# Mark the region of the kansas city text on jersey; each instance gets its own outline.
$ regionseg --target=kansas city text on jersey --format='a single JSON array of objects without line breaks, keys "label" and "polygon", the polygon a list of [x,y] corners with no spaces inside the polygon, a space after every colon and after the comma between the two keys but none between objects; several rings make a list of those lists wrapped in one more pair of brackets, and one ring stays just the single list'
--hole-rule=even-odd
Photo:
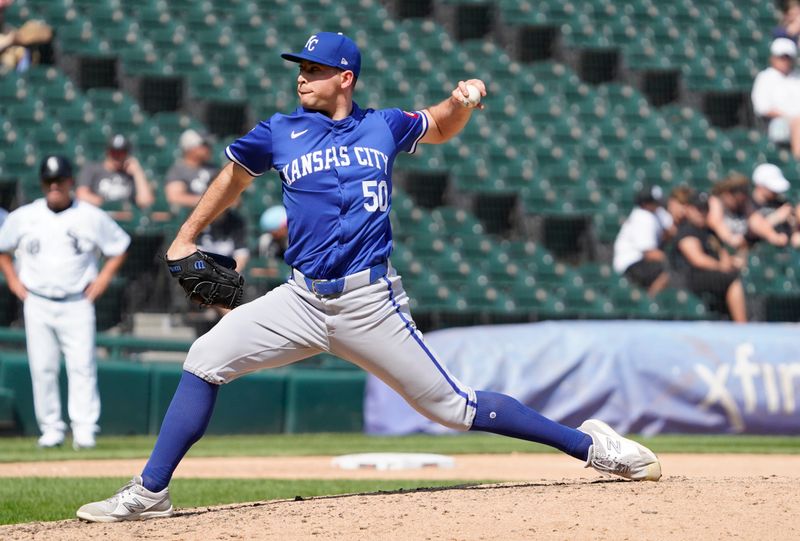
[{"label": "kansas city text on jersey", "polygon": [[329,170],[333,167],[349,167],[353,161],[361,166],[373,167],[388,174],[389,156],[378,149],[360,146],[349,148],[345,146],[338,146],[315,151],[304,154],[288,163],[280,170],[282,178],[289,186],[308,174]]}]

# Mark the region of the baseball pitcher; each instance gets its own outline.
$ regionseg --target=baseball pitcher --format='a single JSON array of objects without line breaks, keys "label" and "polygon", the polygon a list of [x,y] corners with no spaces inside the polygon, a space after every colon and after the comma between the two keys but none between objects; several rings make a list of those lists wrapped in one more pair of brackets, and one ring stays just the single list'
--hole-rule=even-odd
[{"label": "baseball pitcher", "polygon": [[[415,325],[401,278],[391,266],[392,237],[390,225],[393,162],[400,151],[413,153],[419,144],[442,144],[461,131],[487,91],[482,80],[460,81],[446,100],[423,110],[407,112],[398,109],[364,110],[352,100],[362,64],[357,44],[344,35],[325,32],[310,36],[300,52],[281,56],[299,64],[296,89],[300,104],[293,113],[272,115],[226,148],[229,163],[212,184],[171,245],[166,256],[175,276],[194,275],[185,264],[187,258],[198,258],[195,237],[259,176],[271,169],[279,171],[288,221],[289,245],[284,257],[293,270],[288,282],[257,299],[233,309],[211,331],[193,343],[185,362],[183,375],[162,425],[157,442],[144,470],[110,499],[82,506],[76,514],[84,520],[106,522],[168,516],[173,513],[168,487],[173,472],[189,447],[201,437],[210,418],[219,386],[250,372],[286,365],[324,351],[344,358],[381,378],[421,413],[446,426],[460,430],[487,431],[551,445],[604,472],[636,480],[658,480],[661,466],[653,452],[619,435],[601,421],[588,420],[578,430],[555,423],[504,394],[475,391],[448,372]],[[226,279],[221,287],[228,288],[232,282]],[[233,297],[225,295],[223,305]]]}]

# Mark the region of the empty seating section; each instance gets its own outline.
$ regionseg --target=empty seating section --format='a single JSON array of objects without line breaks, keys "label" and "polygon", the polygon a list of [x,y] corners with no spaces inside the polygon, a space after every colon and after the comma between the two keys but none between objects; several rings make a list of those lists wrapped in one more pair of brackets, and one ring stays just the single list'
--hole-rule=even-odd
[{"label": "empty seating section", "polygon": [[619,48],[631,69],[663,69],[672,68],[682,70],[690,88],[715,90],[736,88],[747,89],[766,58],[765,40],[769,39],[768,33],[775,24],[774,6],[770,2],[719,0],[706,1],[678,0],[674,2],[658,2],[654,0],[638,0],[627,2],[612,0],[592,0],[580,3],[560,0],[499,0],[501,16],[505,22],[524,24],[551,24],[559,27],[567,45],[582,48]]},{"label": "empty seating section", "polygon": [[[800,169],[787,152],[775,147],[757,132],[743,128],[724,131],[712,126],[700,112],[680,104],[654,108],[636,88],[622,83],[586,84],[568,65],[551,60],[525,64],[514,61],[503,47],[487,39],[458,43],[438,24],[430,20],[394,20],[378,0],[229,0],[225,2],[185,0],[17,0],[6,12],[10,24],[35,15],[54,25],[61,50],[88,55],[117,55],[124,74],[182,75],[190,99],[246,99],[254,119],[293,109],[296,65],[282,61],[280,51],[297,49],[310,29],[342,30],[362,46],[365,68],[354,97],[362,106],[418,108],[441,100],[459,78],[480,77],[490,85],[484,113],[475,115],[465,130],[448,145],[423,147],[415,157],[401,156],[395,169],[449,173],[452,187],[462,193],[515,192],[529,215],[591,215],[596,240],[610,245],[631,205],[633,194],[646,182],[657,182],[668,190],[684,182],[703,189],[733,169],[749,173],[757,162],[768,160],[779,165],[791,181],[800,180]],[[600,263],[566,266],[539,244],[490,237],[472,213],[448,207],[425,210],[396,186],[394,197],[395,265],[403,275],[417,310],[453,315],[449,322],[504,321],[570,317],[605,318],[632,317],[696,319],[710,317],[700,299],[683,290],[671,290],[652,300]],[[633,1],[497,0],[496,13],[507,24],[557,24],[568,48],[619,48],[629,69],[679,68],[691,89],[746,89],[764,62],[774,15],[770,2],[719,0]],[[129,134],[151,179],[160,183],[176,156],[178,136],[186,127],[203,128],[202,122],[184,112],[146,113],[124,90],[100,88],[81,91],[55,66],[36,66],[25,73],[0,76],[0,178],[19,178],[28,198],[36,196],[35,165],[43,154],[56,152],[75,157],[78,164],[101,157],[107,137],[116,130]],[[750,286],[780,293],[798,292],[790,261],[779,263],[757,253],[746,278]],[[254,225],[264,207],[280,202],[280,183],[271,176],[247,193],[241,208]],[[219,141],[213,152],[220,164],[226,139]]]}]

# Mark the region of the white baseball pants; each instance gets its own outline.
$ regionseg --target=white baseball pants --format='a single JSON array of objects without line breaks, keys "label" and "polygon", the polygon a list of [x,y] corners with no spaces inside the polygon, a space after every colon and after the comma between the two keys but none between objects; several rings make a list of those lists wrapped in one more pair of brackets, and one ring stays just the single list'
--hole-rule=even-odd
[{"label": "white baseball pants", "polygon": [[441,424],[457,430],[469,430],[475,414],[476,398],[474,391],[457,380],[441,365],[416,328],[408,308],[408,299],[398,275],[391,268],[388,274],[368,285],[331,297],[318,296],[291,280],[263,296],[230,312],[210,331],[196,340],[188,353],[184,369],[214,384],[223,384],[247,373],[286,365],[325,351],[330,352],[353,363],[380,378],[402,396],[420,413]]},{"label": "white baseball pants", "polygon": [[97,385],[95,354],[95,309],[93,303],[83,298],[69,301],[55,301],[29,294],[24,303],[24,315],[28,356],[32,381],[35,412],[41,433],[55,432],[64,433],[66,427],[62,420],[59,384],[60,357],[62,352],[65,358],[68,380],[68,412],[73,432],[92,433],[96,432],[100,411],[100,400]]}]

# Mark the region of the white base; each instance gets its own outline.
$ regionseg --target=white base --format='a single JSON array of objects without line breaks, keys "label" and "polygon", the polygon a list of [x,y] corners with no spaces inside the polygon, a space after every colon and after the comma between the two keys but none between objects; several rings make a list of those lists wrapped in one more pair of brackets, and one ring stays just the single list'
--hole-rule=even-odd
[{"label": "white base", "polygon": [[429,468],[454,468],[455,460],[451,457],[443,455],[419,453],[364,453],[339,456],[332,459],[332,465],[341,469],[353,470],[358,469],[393,470],[399,470]]}]

